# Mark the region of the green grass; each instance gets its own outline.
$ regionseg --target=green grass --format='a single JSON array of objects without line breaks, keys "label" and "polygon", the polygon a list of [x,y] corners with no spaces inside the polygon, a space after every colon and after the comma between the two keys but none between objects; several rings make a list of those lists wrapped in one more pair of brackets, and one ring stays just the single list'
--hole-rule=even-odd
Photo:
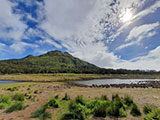
[{"label": "green grass", "polygon": [[46,111],[46,108],[42,107],[41,108],[32,113],[32,117],[35,118],[39,118],[41,120],[45,120],[51,118],[51,113]]},{"label": "green grass", "polygon": [[23,110],[28,107],[28,105],[24,105],[24,103],[22,102],[18,102],[20,101],[16,102],[6,109],[6,113],[11,113],[11,112]]},{"label": "green grass", "polygon": [[160,120],[160,107],[158,108],[156,108],[154,109],[145,116],[144,120]]},{"label": "green grass", "polygon": [[0,75],[1,80],[11,80],[20,81],[37,82],[60,82],[72,80],[80,80],[97,79],[111,79],[115,78],[130,79],[145,78],[149,79],[150,78],[159,79],[160,77],[160,75],[145,75],[135,74],[137,75],[133,74],[108,74],[104,75],[98,74],[83,74],[67,73],[54,73],[48,74],[44,73],[46,74],[12,74]]},{"label": "green grass", "polygon": [[12,96],[12,100],[17,101],[21,101],[21,102],[25,101],[25,95],[21,93],[17,93]]},{"label": "green grass", "polygon": [[53,98],[52,98],[43,106],[46,108],[58,108],[60,103],[59,102],[57,99]]}]

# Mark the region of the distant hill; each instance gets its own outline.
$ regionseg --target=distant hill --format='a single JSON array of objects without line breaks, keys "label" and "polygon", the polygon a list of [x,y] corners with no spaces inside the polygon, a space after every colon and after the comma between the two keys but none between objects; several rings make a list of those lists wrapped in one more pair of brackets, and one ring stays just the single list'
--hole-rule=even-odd
[{"label": "distant hill", "polygon": [[29,55],[21,59],[16,59],[4,60],[0,61],[0,73],[4,74],[9,73],[63,73],[71,73],[69,72],[78,73],[94,73],[98,70],[100,69],[100,68],[94,65],[79,59],[79,58],[74,57],[68,53],[67,52],[63,52],[65,53],[55,50],[57,51],[52,51],[42,55],[38,56]]}]

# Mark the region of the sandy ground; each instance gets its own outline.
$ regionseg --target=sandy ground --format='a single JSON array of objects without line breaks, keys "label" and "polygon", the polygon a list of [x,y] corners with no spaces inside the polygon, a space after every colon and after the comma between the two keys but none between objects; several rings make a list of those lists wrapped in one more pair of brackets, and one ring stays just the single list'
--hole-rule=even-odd
[{"label": "sandy ground", "polygon": [[[42,83],[37,83],[33,85],[30,85],[31,90],[27,90],[28,86],[21,86],[19,90],[15,92],[17,92],[26,93],[31,93],[34,97],[35,95],[35,101],[27,100],[26,103],[27,104],[30,106],[24,110],[16,112],[13,112],[8,114],[3,111],[5,110],[0,110],[0,120],[36,120],[35,118],[31,118],[31,113],[35,111],[43,105],[51,97],[53,97],[58,94],[61,99],[65,94],[66,93],[71,96],[72,99],[76,97],[78,95],[82,95],[88,98],[93,98],[98,97],[102,95],[107,95],[110,99],[112,95],[117,93],[118,94],[123,97],[123,96],[128,95],[133,98],[133,99],[141,110],[142,112],[143,110],[143,106],[145,105],[149,105],[157,107],[160,107],[160,89],[154,89],[148,88],[150,89],[136,88],[126,88],[122,89],[116,88],[86,88],[70,86],[63,84]],[[128,117],[126,118],[118,118],[118,119],[119,120],[142,120],[143,118],[143,114],[142,117],[138,117],[138,118],[128,115]],[[1,94],[5,94],[8,93],[13,94],[14,92],[10,92],[5,90],[4,91],[1,87],[0,92]],[[94,118],[94,120],[117,120],[117,119],[113,118],[108,118],[104,119],[100,118]],[[56,110],[53,110],[51,111],[53,116],[52,119],[55,120],[54,115],[56,114]],[[34,93],[35,90],[37,90],[41,91],[41,93],[35,94]]]}]

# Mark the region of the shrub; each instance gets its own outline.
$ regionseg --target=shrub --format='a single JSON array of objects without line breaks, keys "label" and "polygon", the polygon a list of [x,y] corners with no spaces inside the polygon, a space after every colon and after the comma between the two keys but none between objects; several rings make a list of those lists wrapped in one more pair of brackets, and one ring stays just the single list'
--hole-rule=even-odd
[{"label": "shrub", "polygon": [[0,95],[0,103],[9,103],[11,99],[12,98],[8,95]]},{"label": "shrub", "polygon": [[108,97],[105,95],[103,95],[99,98],[102,100],[108,100]]},{"label": "shrub", "polygon": [[29,106],[23,104],[25,103],[22,102],[17,102],[15,103],[9,107],[6,111],[6,113],[10,113],[15,111],[19,111],[24,109]]},{"label": "shrub", "polygon": [[69,106],[69,108],[70,112],[74,114],[74,118],[72,119],[84,120],[85,120],[85,119],[87,116],[88,114],[89,116],[90,110],[86,108],[88,107],[82,105],[82,104],[74,102],[71,102]]},{"label": "shrub", "polygon": [[56,94],[55,99],[59,99],[59,96],[57,95]]},{"label": "shrub", "polygon": [[9,104],[4,103],[0,103],[0,109],[4,109],[9,106],[7,105]]},{"label": "shrub", "polygon": [[143,109],[144,113],[147,114],[151,112],[152,112],[152,107],[150,106],[144,106]]},{"label": "shrub", "polygon": [[108,107],[106,102],[105,101],[101,101],[99,100],[96,104],[94,108],[93,113],[95,117],[106,117],[107,113],[106,111],[107,107]]},{"label": "shrub", "polygon": [[59,102],[54,98],[50,99],[44,106],[47,108],[53,107],[54,108],[58,108],[59,106]]},{"label": "shrub", "polygon": [[16,93],[16,94],[12,96],[12,100],[19,101],[25,101],[25,95],[20,93]]},{"label": "shrub", "polygon": [[34,94],[38,94],[39,92],[40,91],[36,90],[35,89]]},{"label": "shrub", "polygon": [[13,91],[11,92],[16,91],[20,89],[17,87],[14,87],[6,89],[9,91]]},{"label": "shrub", "polygon": [[134,102],[133,103],[133,99],[128,96],[125,96],[123,100],[124,105],[128,106],[126,107],[131,107]]},{"label": "shrub", "polygon": [[107,108],[107,113],[111,116],[115,116],[116,117],[120,116],[120,112],[119,114],[120,110],[120,108],[124,107],[123,106],[123,104],[119,96],[117,95],[113,96],[112,95],[112,99],[111,104],[109,108]]},{"label": "shrub", "polygon": [[42,107],[41,108],[32,113],[32,117],[35,118],[39,118],[41,120],[45,120],[49,118],[51,118],[51,113],[47,112],[46,109],[47,108]]},{"label": "shrub", "polygon": [[85,98],[82,96],[77,96],[75,99],[76,103],[80,103],[82,105],[86,105],[86,101],[87,102]]},{"label": "shrub", "polygon": [[70,112],[67,112],[69,113],[65,113],[62,117],[61,120],[69,120],[76,119],[76,115],[74,113]]},{"label": "shrub", "polygon": [[5,108],[9,106],[7,105],[9,105],[11,101],[11,97],[8,95],[0,95],[0,109],[4,109]]},{"label": "shrub", "polygon": [[136,117],[137,116],[141,116],[141,113],[136,104],[135,103],[132,105],[131,112],[130,111],[131,115]]},{"label": "shrub", "polygon": [[119,109],[119,116],[122,117],[127,117],[127,113],[124,109],[123,107]]},{"label": "shrub", "polygon": [[160,108],[156,108],[151,111],[153,112],[149,112],[145,117],[144,120],[160,120]]},{"label": "shrub", "polygon": [[68,94],[66,92],[64,98],[62,98],[62,100],[66,100],[66,101],[70,100],[70,96],[66,95]]}]

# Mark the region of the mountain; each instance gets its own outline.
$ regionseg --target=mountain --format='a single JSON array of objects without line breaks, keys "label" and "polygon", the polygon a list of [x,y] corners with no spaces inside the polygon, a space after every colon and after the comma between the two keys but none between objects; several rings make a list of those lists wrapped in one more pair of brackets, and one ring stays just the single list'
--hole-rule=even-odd
[{"label": "mountain", "polygon": [[70,72],[77,73],[93,73],[100,69],[100,68],[94,65],[79,59],[79,58],[74,57],[68,53],[66,52],[62,52],[55,50],[57,51],[52,51],[42,55],[38,56],[29,55],[21,59],[16,59],[4,60],[0,61],[0,73],[4,74],[9,73],[63,73],[61,72],[66,73]]}]

